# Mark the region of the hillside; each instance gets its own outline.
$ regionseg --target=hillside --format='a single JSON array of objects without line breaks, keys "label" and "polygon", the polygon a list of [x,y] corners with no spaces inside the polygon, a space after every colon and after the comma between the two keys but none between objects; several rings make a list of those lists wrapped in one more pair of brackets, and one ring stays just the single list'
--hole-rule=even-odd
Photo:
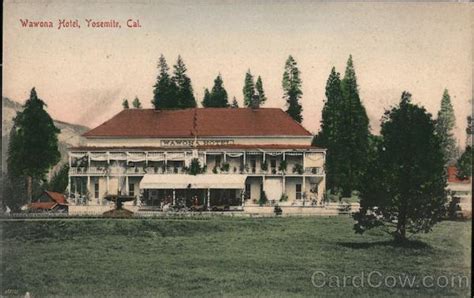
[{"label": "hillside", "polygon": [[[80,145],[83,140],[82,134],[89,130],[89,128],[84,126],[67,123],[62,121],[54,120],[55,126],[61,131],[58,137],[59,143],[59,149],[61,153],[61,159],[60,164],[61,164],[67,161],[67,147]],[[22,105],[15,101],[5,97],[2,97],[2,104],[3,108],[2,113],[2,173],[5,169],[7,155],[10,131],[13,126],[13,120],[17,113],[17,112],[22,110]]]}]

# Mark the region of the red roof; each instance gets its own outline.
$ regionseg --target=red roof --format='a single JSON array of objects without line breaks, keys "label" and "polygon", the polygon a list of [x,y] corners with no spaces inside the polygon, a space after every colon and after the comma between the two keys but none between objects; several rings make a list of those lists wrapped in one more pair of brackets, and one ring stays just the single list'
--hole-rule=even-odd
[{"label": "red roof", "polygon": [[55,202],[59,204],[67,204],[67,202],[65,196],[63,194],[56,192],[49,191],[45,191],[46,194]]},{"label": "red roof", "polygon": [[107,121],[82,135],[86,137],[125,137],[146,138],[163,137],[220,136],[309,136],[313,135],[279,108],[262,108],[258,109],[242,108],[191,108],[193,109],[175,110],[129,109],[125,109]]},{"label": "red roof", "polygon": [[30,204],[29,205],[29,209],[52,209],[58,204],[55,202],[34,202]]},{"label": "red roof", "polygon": [[470,179],[459,179],[457,175],[457,168],[454,166],[449,166],[448,169],[448,182],[451,183],[461,183],[465,184],[470,183]]}]

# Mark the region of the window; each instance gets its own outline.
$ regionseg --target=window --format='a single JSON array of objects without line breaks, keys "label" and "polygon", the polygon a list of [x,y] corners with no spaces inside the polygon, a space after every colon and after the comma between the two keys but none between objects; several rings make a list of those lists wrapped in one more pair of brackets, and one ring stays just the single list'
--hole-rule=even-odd
[{"label": "window", "polygon": [[296,184],[296,200],[301,200],[302,198],[302,185],[300,184]]},{"label": "window", "polygon": [[136,186],[132,183],[129,183],[129,196],[134,196],[135,194],[134,186]]},{"label": "window", "polygon": [[99,183],[97,182],[95,182],[94,187],[94,198],[98,199],[99,197]]},{"label": "window", "polygon": [[251,169],[252,173],[255,173],[256,171],[256,159],[254,158],[252,158],[250,162],[251,162]]},{"label": "window", "polygon": [[276,160],[274,159],[273,158],[270,162],[272,173],[276,171]]}]

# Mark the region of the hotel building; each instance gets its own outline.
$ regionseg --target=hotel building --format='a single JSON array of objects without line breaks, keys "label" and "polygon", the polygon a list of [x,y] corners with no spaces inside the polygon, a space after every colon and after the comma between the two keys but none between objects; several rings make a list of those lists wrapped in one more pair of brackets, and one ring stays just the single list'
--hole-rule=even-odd
[{"label": "hotel building", "polygon": [[[211,210],[218,207],[230,209],[242,209],[242,206],[257,205],[264,193],[269,203],[277,203],[281,205],[315,205],[321,202],[325,189],[325,150],[311,146],[312,134],[280,109],[272,108],[251,109],[247,108],[196,108],[179,110],[125,109],[104,123],[84,134],[85,143],[79,147],[69,148],[69,181],[68,192],[69,200],[77,204],[106,205],[104,198],[107,194],[119,194],[135,196],[136,200],[132,204],[144,209],[161,209],[165,204],[199,205]],[[201,173],[195,175],[191,174],[199,163]]]}]

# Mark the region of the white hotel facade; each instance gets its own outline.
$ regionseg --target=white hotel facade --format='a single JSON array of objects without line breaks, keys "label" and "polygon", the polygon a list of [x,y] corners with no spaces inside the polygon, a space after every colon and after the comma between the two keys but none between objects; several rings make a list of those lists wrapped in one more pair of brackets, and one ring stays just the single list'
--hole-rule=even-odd
[{"label": "white hotel facade", "polygon": [[[99,126],[85,133],[85,143],[77,147],[69,148],[69,177],[68,194],[70,202],[89,205],[105,205],[104,195],[119,194],[135,196],[136,200],[132,204],[144,209],[160,210],[164,204],[202,205],[208,210],[219,207],[238,209],[244,206],[255,206],[264,191],[269,202],[281,205],[315,205],[321,202],[325,189],[325,150],[311,146],[312,134],[280,109],[266,108],[255,109],[243,108],[196,108],[187,110],[165,111],[146,109],[126,109]],[[189,168],[194,158],[198,160],[204,172],[191,176]]]}]

